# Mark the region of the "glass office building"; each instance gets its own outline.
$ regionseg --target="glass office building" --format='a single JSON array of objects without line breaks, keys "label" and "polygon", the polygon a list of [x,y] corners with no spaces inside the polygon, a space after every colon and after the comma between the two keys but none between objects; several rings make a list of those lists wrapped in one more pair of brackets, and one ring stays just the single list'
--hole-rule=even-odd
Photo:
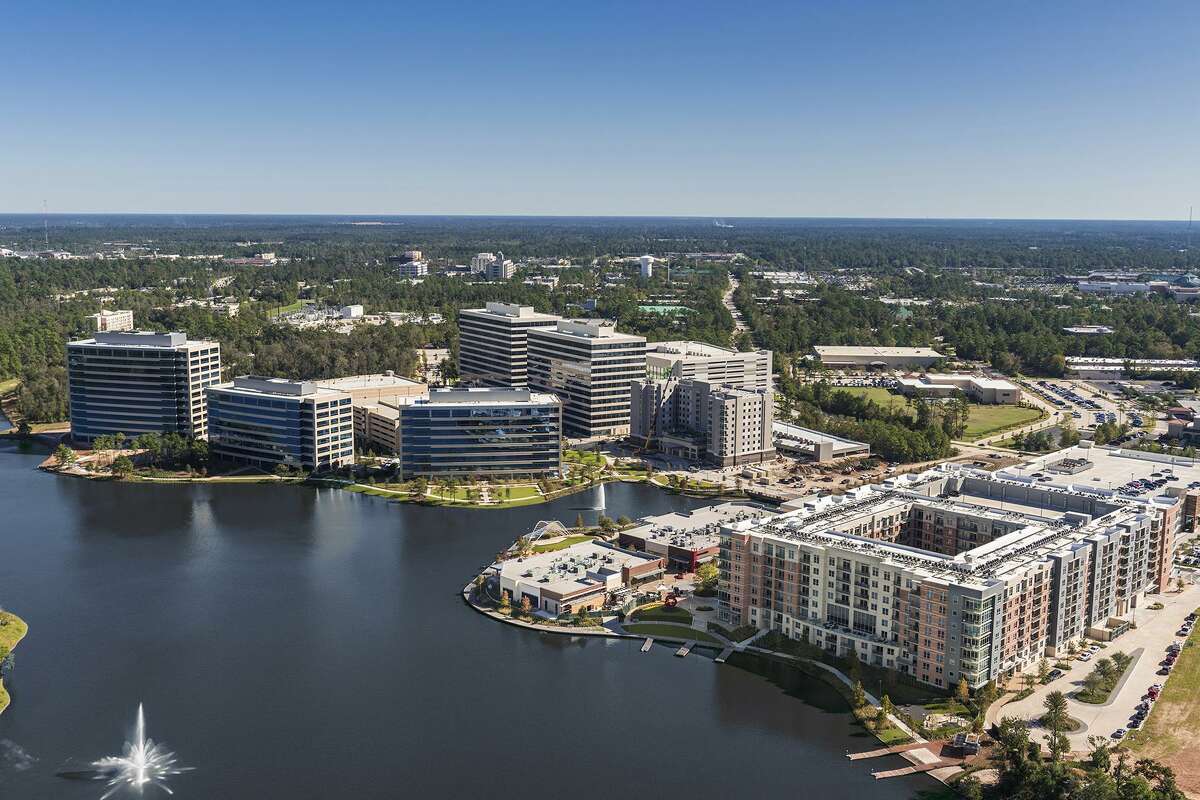
[{"label": "glass office building", "polygon": [[517,477],[558,475],[561,471],[561,403],[552,395],[535,393],[521,389],[479,388],[462,390],[432,390],[427,400],[422,399],[400,406],[400,458],[403,478],[467,476]]},{"label": "glass office building", "polygon": [[208,394],[210,452],[215,458],[271,469],[279,465],[310,470],[327,470],[353,463],[353,417],[351,396],[345,392],[322,388],[312,382],[242,375],[230,383],[209,387]]},{"label": "glass office building", "polygon": [[89,444],[98,436],[122,433],[130,437],[145,433],[177,433],[202,439],[207,433],[206,388],[220,381],[220,349],[218,343],[209,341],[189,341],[185,333],[162,333],[139,331],[101,331],[92,338],[70,342],[67,346],[67,364],[72,438],[82,444]]}]

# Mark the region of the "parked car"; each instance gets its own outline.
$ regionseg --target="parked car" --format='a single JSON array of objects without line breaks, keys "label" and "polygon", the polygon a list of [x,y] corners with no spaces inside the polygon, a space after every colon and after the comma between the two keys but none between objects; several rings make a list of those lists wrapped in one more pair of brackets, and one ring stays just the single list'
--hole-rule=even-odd
[{"label": "parked car", "polygon": [[1125,728],[1120,728],[1111,733],[1111,738],[1115,740],[1119,740],[1123,738],[1127,732]]}]

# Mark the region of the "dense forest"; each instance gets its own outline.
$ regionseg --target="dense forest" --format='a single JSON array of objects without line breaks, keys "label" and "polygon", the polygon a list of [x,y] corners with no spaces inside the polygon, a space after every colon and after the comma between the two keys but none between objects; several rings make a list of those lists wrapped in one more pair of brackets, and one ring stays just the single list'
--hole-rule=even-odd
[{"label": "dense forest", "polygon": [[[693,219],[371,217],[51,216],[48,233],[40,216],[0,215],[0,246],[38,250],[48,236],[53,246],[81,253],[127,249],[140,257],[57,260],[0,258],[0,381],[18,378],[17,407],[34,423],[66,416],[64,342],[87,332],[86,316],[103,307],[131,308],[140,327],[180,330],[221,341],[227,377],[244,372],[313,377],[391,369],[411,374],[419,346],[456,347],[457,310],[500,299],[570,316],[603,316],[651,340],[690,339],[775,350],[780,367],[820,343],[932,345],[965,359],[979,359],[1006,371],[1061,375],[1064,356],[1185,357],[1200,351],[1200,322],[1189,309],[1163,298],[1084,299],[995,287],[1008,275],[1040,280],[1092,270],[1178,270],[1191,264],[1183,225],[1172,223],[998,222],[823,220],[734,220],[732,229]],[[363,304],[367,312],[406,311],[441,314],[441,324],[364,327],[348,335],[323,330],[303,331],[273,323],[272,313],[301,299],[330,305]],[[856,419],[797,396],[797,410],[858,438],[885,443],[880,452],[939,453],[938,422],[913,426],[884,415]],[[522,284],[525,270],[504,284],[489,283],[438,273],[480,251],[499,251],[533,266],[553,263],[557,289]],[[771,286],[748,275],[753,268],[869,276],[870,291],[850,291],[829,280],[806,287],[806,298],[773,297]],[[412,248],[423,250],[434,272],[420,284],[399,280],[387,259]],[[170,308],[176,301],[227,295],[242,303],[242,314],[230,320],[198,308]],[[720,300],[731,268],[743,279],[735,299],[753,334],[733,338],[733,319]],[[282,259],[272,265],[228,265],[215,260],[157,257],[151,254],[246,256],[269,250]],[[668,259],[672,268],[643,279],[622,259],[644,252]],[[1063,326],[1100,322],[1118,329],[1107,337],[1066,335]],[[885,296],[929,298],[931,305],[900,307],[879,302]],[[686,307],[677,314],[649,309],[661,303]]]}]

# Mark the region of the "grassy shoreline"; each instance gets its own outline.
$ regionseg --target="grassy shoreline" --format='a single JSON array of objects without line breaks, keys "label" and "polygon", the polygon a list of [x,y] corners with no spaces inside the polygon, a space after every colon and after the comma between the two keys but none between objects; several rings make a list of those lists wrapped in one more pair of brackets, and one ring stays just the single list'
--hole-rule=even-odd
[{"label": "grassy shoreline", "polygon": [[[0,612],[0,619],[6,620],[7,624],[0,626],[0,659],[2,659],[15,649],[18,643],[24,638],[28,631],[28,625],[21,618],[10,612]],[[6,709],[10,702],[10,697],[0,678],[0,714]]]}]

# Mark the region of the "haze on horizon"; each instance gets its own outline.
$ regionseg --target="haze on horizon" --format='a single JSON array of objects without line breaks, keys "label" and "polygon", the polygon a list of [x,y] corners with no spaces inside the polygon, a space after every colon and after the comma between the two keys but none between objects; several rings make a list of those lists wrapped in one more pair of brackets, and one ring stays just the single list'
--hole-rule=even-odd
[{"label": "haze on horizon", "polygon": [[738,8],[716,2],[569,4],[359,4],[335,14],[325,3],[212,3],[183,7],[140,0],[114,5],[51,1],[8,8],[0,99],[0,211],[70,213],[299,213],[1058,219],[1184,219],[1200,194],[1200,161],[1194,144],[1200,113],[1192,87],[1200,69],[1200,4],[1175,0],[1137,5],[1045,4],[862,3],[852,8],[816,3],[764,3]]}]

